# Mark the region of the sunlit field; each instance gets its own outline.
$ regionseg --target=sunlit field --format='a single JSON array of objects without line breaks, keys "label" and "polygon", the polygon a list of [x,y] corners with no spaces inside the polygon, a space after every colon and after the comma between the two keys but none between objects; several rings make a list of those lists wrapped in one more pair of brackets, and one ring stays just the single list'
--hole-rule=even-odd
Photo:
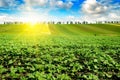
[{"label": "sunlit field", "polygon": [[120,24],[42,24],[31,23],[27,24],[1,24],[0,27],[0,80],[119,80],[120,78]]}]

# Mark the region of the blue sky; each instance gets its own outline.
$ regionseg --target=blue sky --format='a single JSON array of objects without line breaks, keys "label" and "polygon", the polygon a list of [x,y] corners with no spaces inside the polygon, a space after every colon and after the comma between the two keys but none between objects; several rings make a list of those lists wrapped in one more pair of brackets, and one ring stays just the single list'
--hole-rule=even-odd
[{"label": "blue sky", "polygon": [[120,20],[120,0],[0,0],[0,22],[9,21],[86,21],[84,20],[89,21],[113,20]]}]

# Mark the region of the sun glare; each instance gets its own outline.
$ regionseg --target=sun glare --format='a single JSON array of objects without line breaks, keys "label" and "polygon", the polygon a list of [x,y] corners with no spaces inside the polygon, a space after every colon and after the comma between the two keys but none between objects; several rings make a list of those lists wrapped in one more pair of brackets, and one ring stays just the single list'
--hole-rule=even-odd
[{"label": "sun glare", "polygon": [[28,22],[29,25],[28,26],[32,28],[36,26],[37,24],[37,22]]},{"label": "sun glare", "polygon": [[49,27],[49,25],[48,24],[44,24],[34,23],[30,23],[26,25],[26,29],[25,33],[29,35],[33,35],[31,34],[36,35],[45,35],[43,34],[47,35],[50,35],[51,33]]},{"label": "sun glare", "polygon": [[32,12],[33,13],[30,13],[24,16],[26,17],[22,20],[27,23],[26,27],[27,25],[26,29],[27,27],[26,32],[29,36],[30,35],[32,34],[36,35],[40,34],[38,35],[49,34],[47,35],[51,34],[49,27],[49,25],[47,24],[40,23],[38,22],[44,21],[45,17],[42,16],[36,13]]},{"label": "sun glare", "polygon": [[28,25],[29,23],[29,27],[35,27],[35,25],[36,25],[38,21],[37,21],[36,17],[32,19],[30,18],[29,17],[26,21]]}]

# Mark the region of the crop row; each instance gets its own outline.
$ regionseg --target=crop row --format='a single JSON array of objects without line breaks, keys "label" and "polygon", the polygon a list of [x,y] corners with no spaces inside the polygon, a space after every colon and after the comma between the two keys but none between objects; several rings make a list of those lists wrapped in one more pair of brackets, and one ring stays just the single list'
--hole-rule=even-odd
[{"label": "crop row", "polygon": [[32,37],[16,37],[13,35],[8,35],[10,36],[4,35],[0,35],[0,80],[79,80],[105,80],[103,79],[108,80],[112,79],[116,80],[120,79],[120,45],[119,40],[120,42],[120,37],[101,37],[103,36],[95,37],[81,37],[75,36],[77,37],[71,36],[58,36],[60,37],[54,36],[50,36],[45,37],[41,36],[37,37],[36,36],[31,38]]},{"label": "crop row", "polygon": [[[6,49],[4,45],[4,48],[0,48],[0,71],[1,75],[0,75],[2,79],[39,79],[39,80],[43,78],[44,79],[87,79],[112,79],[110,78],[116,79],[120,78],[119,76],[120,70],[120,66],[119,62],[120,54],[119,55],[120,49],[116,48],[117,49],[108,49],[107,51],[103,51],[101,45],[101,48],[91,47],[88,46],[86,47],[76,45],[72,46],[61,46],[57,45],[51,46],[41,46],[37,44],[37,45],[26,47],[28,48],[22,47],[24,48],[19,48],[13,49],[15,48],[7,49]],[[103,48],[104,50],[104,45]]]}]

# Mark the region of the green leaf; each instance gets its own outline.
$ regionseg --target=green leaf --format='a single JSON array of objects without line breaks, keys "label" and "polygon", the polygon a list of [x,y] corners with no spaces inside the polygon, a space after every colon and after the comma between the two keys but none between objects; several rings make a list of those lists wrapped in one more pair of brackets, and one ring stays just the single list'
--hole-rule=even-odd
[{"label": "green leaf", "polygon": [[8,64],[12,64],[14,62],[11,60],[10,59]]},{"label": "green leaf", "polygon": [[2,74],[2,73],[7,71],[7,69],[5,69],[1,64],[0,66],[0,74]]},{"label": "green leaf", "polygon": [[18,70],[12,66],[10,69],[11,73],[14,73]]},{"label": "green leaf", "polygon": [[31,73],[29,73],[26,75],[30,78],[35,78],[35,76]]},{"label": "green leaf", "polygon": [[96,59],[94,59],[94,62],[98,62],[98,60]]}]

